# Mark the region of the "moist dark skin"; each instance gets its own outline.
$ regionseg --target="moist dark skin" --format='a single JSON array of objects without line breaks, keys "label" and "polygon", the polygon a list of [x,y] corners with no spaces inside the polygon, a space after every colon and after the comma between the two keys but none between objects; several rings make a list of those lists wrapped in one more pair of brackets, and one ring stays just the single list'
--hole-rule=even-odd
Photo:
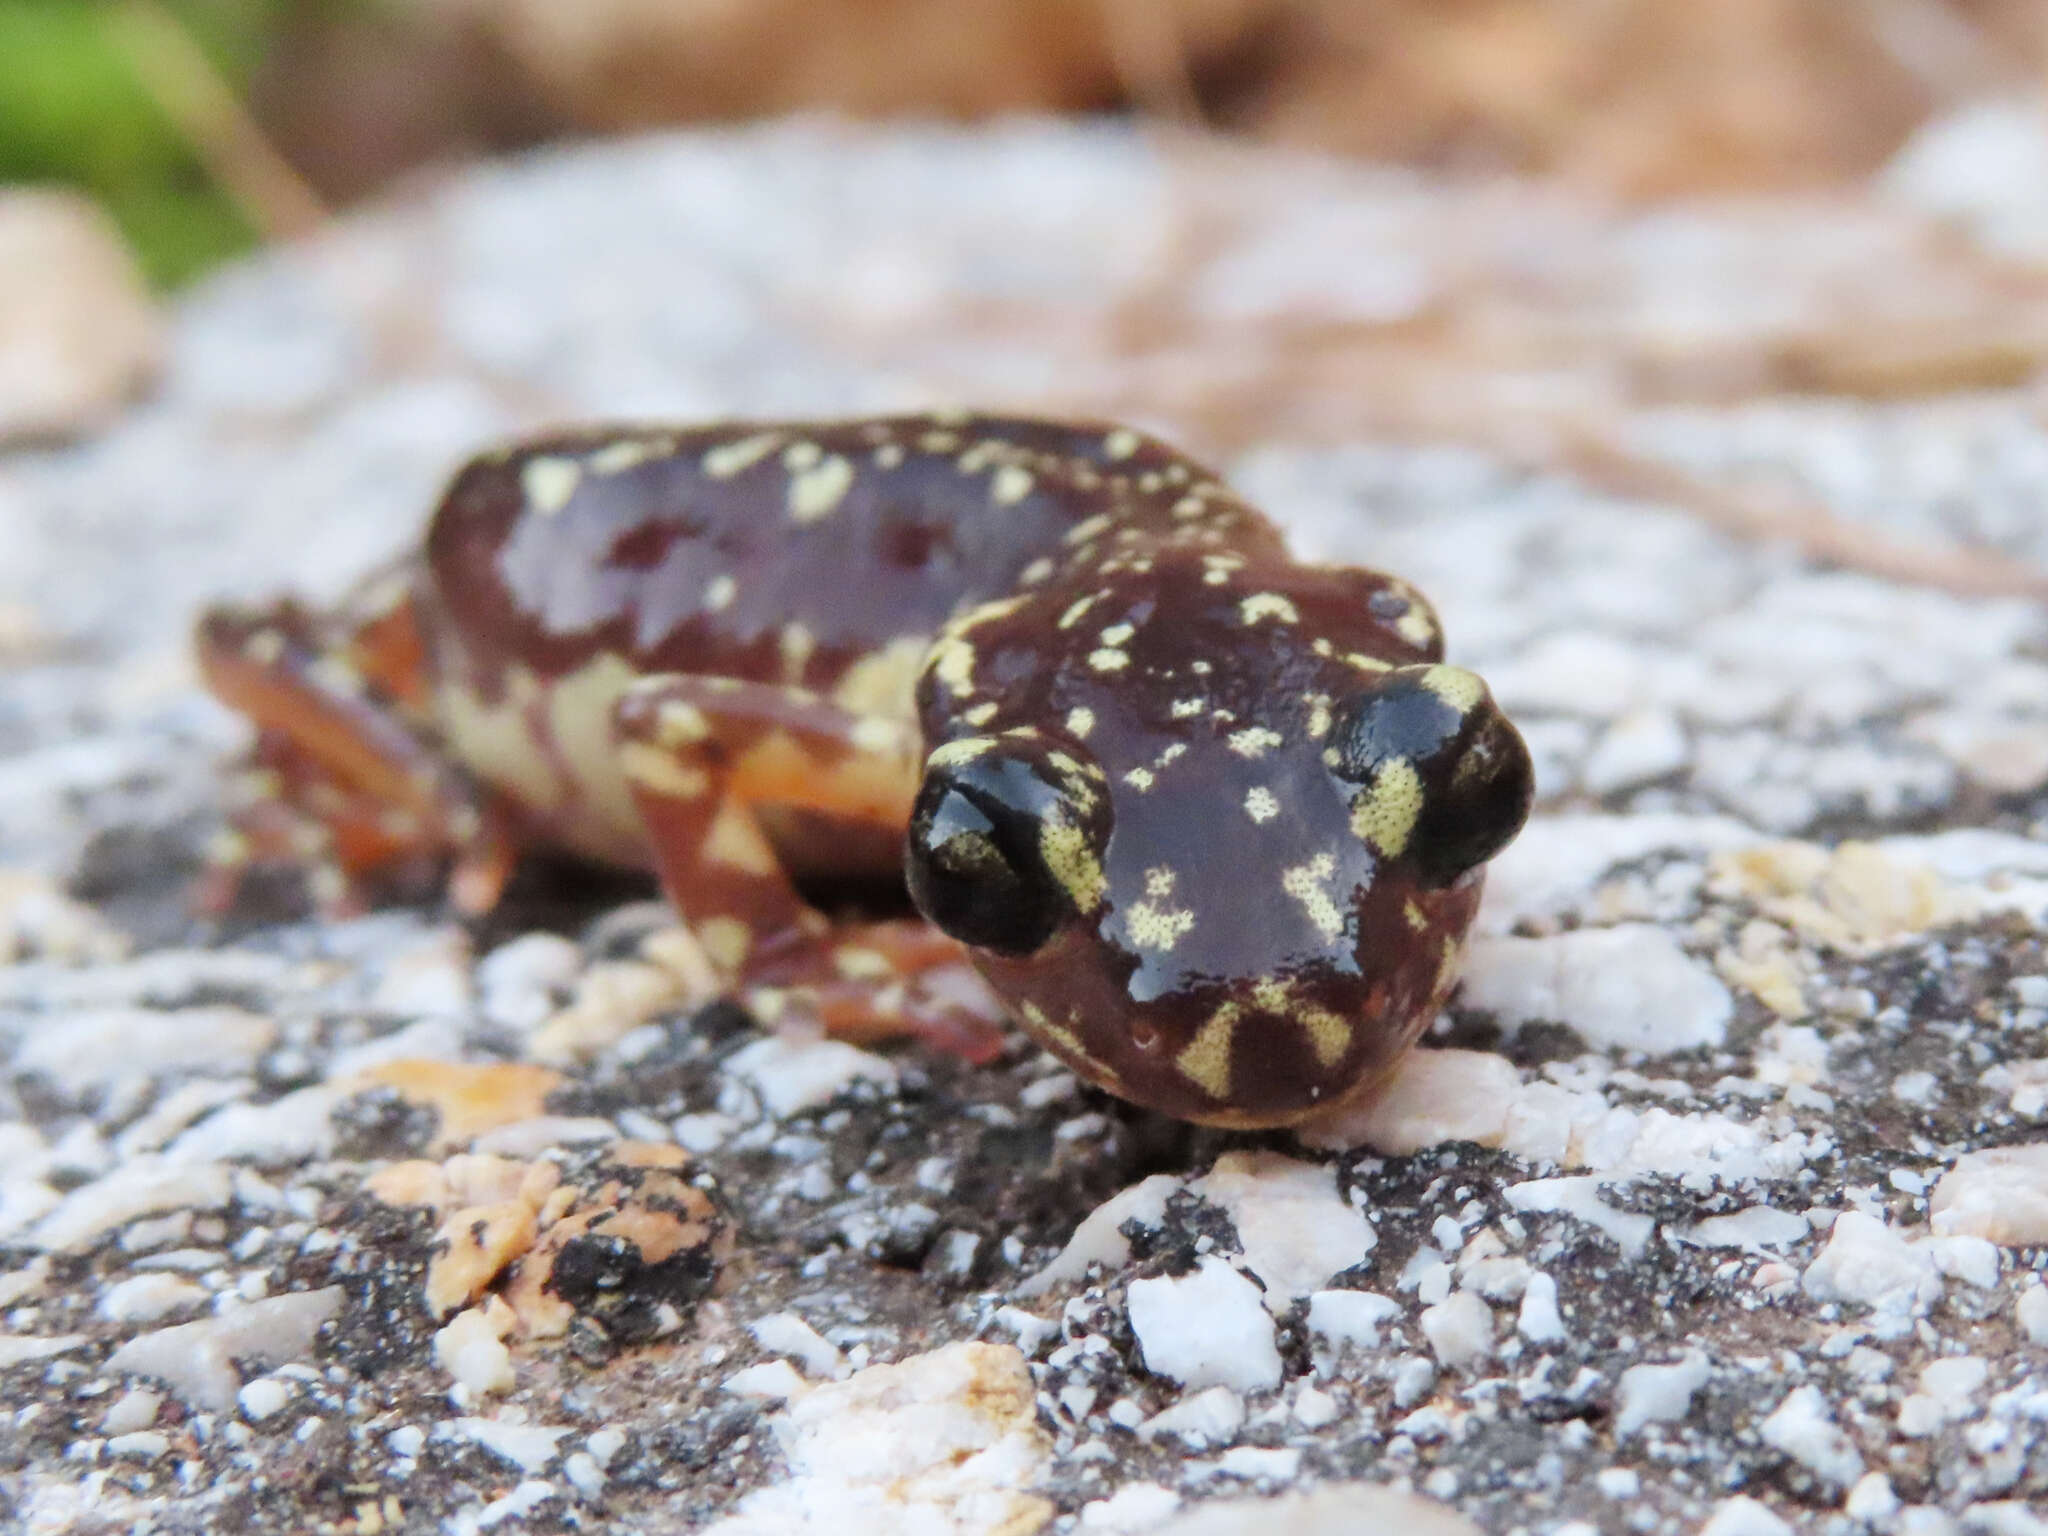
[{"label": "moist dark skin", "polygon": [[[488,904],[503,849],[545,841],[652,868],[735,986],[803,948],[836,943],[801,906],[786,872],[901,859],[918,909],[966,949],[1013,1018],[1092,1083],[1169,1114],[1227,1126],[1292,1123],[1353,1099],[1383,1078],[1445,999],[1488,860],[1520,830],[1532,795],[1527,750],[1474,674],[1443,664],[1441,631],[1425,600],[1394,576],[1294,562],[1274,527],[1201,465],[1151,437],[1112,425],[958,415],[559,432],[478,458],[456,476],[395,599],[318,624],[287,610],[210,615],[201,652],[218,690],[252,714],[295,814],[353,833],[395,795],[405,804],[336,862],[350,881],[399,856],[454,855],[471,906]],[[360,687],[312,666],[322,643],[353,663]],[[909,952],[894,940],[861,940],[886,961]]]}]

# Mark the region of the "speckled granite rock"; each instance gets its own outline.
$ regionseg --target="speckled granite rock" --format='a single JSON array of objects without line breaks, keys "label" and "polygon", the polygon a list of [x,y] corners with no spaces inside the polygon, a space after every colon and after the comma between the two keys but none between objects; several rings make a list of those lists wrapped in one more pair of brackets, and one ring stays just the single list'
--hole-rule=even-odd
[{"label": "speckled granite rock", "polygon": [[[2048,954],[2048,614],[2048,433],[2023,387],[2039,297],[1898,212],[1854,201],[1610,215],[1534,188],[1441,189],[1373,173],[1146,144],[1109,129],[1021,126],[981,135],[798,128],[627,143],[478,172],[220,277],[181,307],[161,393],[95,442],[0,459],[0,1040],[0,1511],[21,1529],[623,1530],[1248,1530],[2035,1531],[2048,1486]],[[328,594],[414,531],[441,473],[480,438],[556,416],[849,410],[955,400],[1131,414],[1221,456],[1308,550],[1398,569],[1440,604],[1456,658],[1486,671],[1539,754],[1540,813],[1495,870],[1463,993],[1383,1103],[1304,1138],[1191,1131],[1095,1095],[1020,1041],[993,1067],[770,1040],[730,1007],[694,1008],[645,891],[535,871],[491,922],[466,930],[426,907],[320,924],[290,913],[205,932],[180,907],[237,727],[195,692],[181,635],[204,597],[290,585]],[[1859,390],[1881,377],[1987,385],[1934,403],[1750,396],[1791,384]],[[2013,343],[1992,353],[1928,341],[1930,318],[2001,316]]]}]

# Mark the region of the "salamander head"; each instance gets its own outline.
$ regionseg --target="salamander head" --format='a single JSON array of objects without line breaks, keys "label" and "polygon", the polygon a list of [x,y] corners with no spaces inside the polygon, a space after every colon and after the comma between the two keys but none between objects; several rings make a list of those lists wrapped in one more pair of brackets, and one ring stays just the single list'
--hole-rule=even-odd
[{"label": "salamander head", "polygon": [[[1024,1027],[1084,1077],[1128,1099],[1193,1121],[1244,1126],[1287,1124],[1339,1104],[1377,1083],[1425,1027],[1448,992],[1463,935],[1477,905],[1484,863],[1519,831],[1531,803],[1531,763],[1522,741],[1475,674],[1435,662],[1322,661],[1292,641],[1267,645],[1232,667],[1205,667],[1202,692],[1183,667],[1175,687],[1156,686],[1171,668],[1142,669],[1142,633],[1111,687],[1082,666],[1045,685],[1017,689],[982,730],[947,741],[930,754],[910,827],[906,866],[913,899],[930,921],[961,941]],[[998,636],[975,636],[985,663],[1001,665]]]}]

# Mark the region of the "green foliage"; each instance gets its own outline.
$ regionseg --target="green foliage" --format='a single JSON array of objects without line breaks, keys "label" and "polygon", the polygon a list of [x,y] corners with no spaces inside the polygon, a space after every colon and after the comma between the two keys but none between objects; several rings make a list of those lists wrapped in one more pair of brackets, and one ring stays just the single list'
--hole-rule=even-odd
[{"label": "green foliage", "polygon": [[[173,286],[251,244],[254,234],[225,193],[211,182],[185,140],[143,87],[122,44],[116,7],[94,0],[0,0],[0,182],[62,182],[96,195],[122,226],[152,282]],[[164,8],[183,25],[231,87],[240,89],[262,56],[269,37],[289,16],[295,0],[168,0]]]}]

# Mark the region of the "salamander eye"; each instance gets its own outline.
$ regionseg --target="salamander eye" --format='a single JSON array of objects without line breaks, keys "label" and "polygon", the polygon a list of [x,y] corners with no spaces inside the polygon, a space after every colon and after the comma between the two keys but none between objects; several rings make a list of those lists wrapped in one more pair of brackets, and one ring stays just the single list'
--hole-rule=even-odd
[{"label": "salamander eye", "polygon": [[942,931],[966,944],[1013,956],[1030,954],[1045,943],[1061,923],[1101,898],[1100,842],[1090,825],[1102,799],[1089,779],[1092,769],[1065,753],[1012,737],[976,737],[943,745],[931,755],[911,819],[906,854],[906,876],[913,903]]},{"label": "salamander eye", "polygon": [[1503,849],[1525,823],[1533,796],[1533,770],[1525,744],[1475,674],[1446,664],[1392,668],[1367,690],[1340,707],[1330,737],[1336,776],[1360,787],[1352,802],[1352,829],[1384,857],[1406,859],[1432,885],[1447,885]]}]

